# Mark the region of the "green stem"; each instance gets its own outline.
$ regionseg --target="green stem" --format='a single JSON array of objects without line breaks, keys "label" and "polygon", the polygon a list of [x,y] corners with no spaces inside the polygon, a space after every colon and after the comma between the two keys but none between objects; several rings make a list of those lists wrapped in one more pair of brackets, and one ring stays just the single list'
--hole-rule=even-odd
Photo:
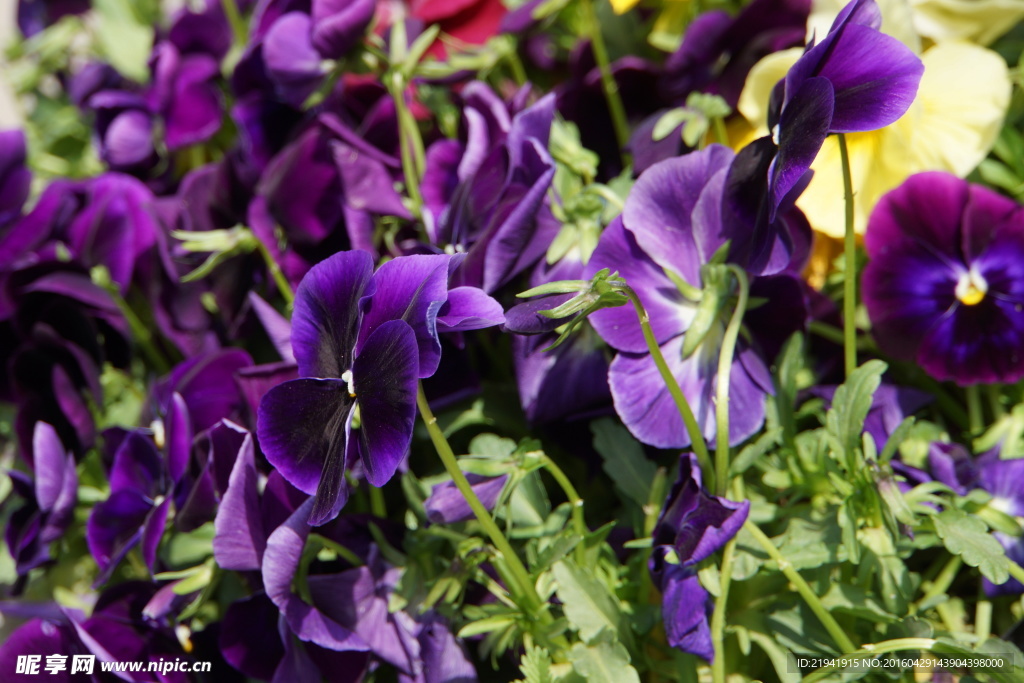
[{"label": "green stem", "polygon": [[382,519],[387,518],[387,514],[386,503],[381,489],[369,484],[369,490],[370,508],[373,515]]},{"label": "green stem", "polygon": [[719,357],[716,381],[716,424],[717,430],[715,460],[715,490],[717,496],[725,496],[728,486],[728,471],[730,450],[729,443],[730,418],[729,413],[729,390],[732,365],[743,316],[746,310],[749,291],[749,283],[746,273],[739,267],[730,264],[729,269],[736,278],[738,286],[738,300],[725,332]]},{"label": "green stem", "polygon": [[[935,639],[927,638],[903,638],[867,645],[859,650],[846,653],[845,659],[862,659],[867,660],[872,659],[881,654],[903,651],[930,651],[940,642]],[[832,677],[837,667],[826,667],[815,671],[804,678],[802,683],[816,683],[817,681],[828,680]]]},{"label": "green stem", "polygon": [[609,109],[618,145],[622,158],[623,167],[629,167],[631,163],[630,156],[626,150],[629,142],[629,126],[625,110],[618,87],[611,70],[610,61],[593,0],[582,0],[582,4],[587,23],[588,37],[591,41],[594,57],[600,73],[602,85]]},{"label": "green stem", "polygon": [[1007,558],[1007,567],[1011,576],[1019,581],[1019,582],[1024,583],[1024,569],[1017,563],[1008,557]]},{"label": "green stem", "polygon": [[731,579],[732,566],[737,539],[735,535],[726,545],[724,549],[720,573],[720,592],[716,599],[710,627],[715,657],[712,663],[712,678],[714,683],[725,683],[726,679],[724,642],[726,619],[726,610]]},{"label": "green stem", "polygon": [[667,388],[675,403],[691,441],[691,447],[697,456],[704,478],[705,487],[712,489],[714,485],[714,471],[708,448],[703,435],[690,406],[678,383],[673,376],[664,358],[650,324],[649,315],[635,291],[627,285],[623,285],[620,290],[631,300],[636,312],[648,350]]},{"label": "green stem", "polygon": [[1005,415],[1005,410],[1002,403],[1001,386],[997,384],[986,385],[986,392],[994,419],[998,420]]},{"label": "green stem", "polygon": [[762,532],[759,527],[748,519],[743,526],[758,542],[765,551],[778,565],[780,570],[793,585],[809,607],[815,614],[843,653],[854,653],[857,649],[845,632],[823,604],[810,586],[785,558],[767,535]]},{"label": "green stem", "polygon": [[993,610],[992,602],[985,595],[983,589],[979,589],[979,599],[976,606],[975,621],[975,635],[977,636],[979,645],[985,642],[991,634],[991,626]]},{"label": "green stem", "polygon": [[980,395],[980,390],[978,385],[970,385],[965,388],[965,394],[968,412],[970,432],[974,435],[980,434],[984,427],[984,420]]},{"label": "green stem", "polygon": [[421,384],[418,389],[417,402],[420,414],[425,424],[437,452],[448,474],[452,479],[500,555],[506,562],[517,590],[530,614],[538,614],[543,603],[527,570],[506,538],[487,510],[476,495],[459,466],[456,457],[439,426],[426,398]]},{"label": "green stem", "polygon": [[838,138],[842,167],[844,189],[845,213],[844,252],[845,265],[843,314],[844,318],[844,352],[845,370],[847,377],[857,366],[856,348],[856,238],[854,228],[854,216],[852,178],[849,157],[845,135],[840,133]]},{"label": "green stem", "polygon": [[414,204],[414,213],[419,214],[423,204],[420,183],[425,163],[425,153],[418,125],[407,105],[405,99],[406,82],[399,72],[394,71],[387,81],[389,90],[394,101],[399,125],[401,159],[408,193]]},{"label": "green stem", "polygon": [[238,7],[236,0],[222,0],[222,6],[224,9],[226,17],[232,30],[235,45],[244,46],[248,41],[248,30],[245,22]]},{"label": "green stem", "polygon": [[[566,496],[571,507],[574,530],[581,538],[586,536],[589,531],[585,522],[583,507],[584,502],[571,482],[564,472],[550,457],[545,454],[542,460],[544,466],[562,489]],[[582,542],[576,545],[576,558],[581,567],[585,565],[585,548]]]},{"label": "green stem", "polygon": [[282,296],[288,305],[289,310],[292,306],[295,298],[294,291],[279,265],[273,257],[267,247],[262,241],[257,239],[256,241],[259,252],[274,280]]},{"label": "green stem", "polygon": [[918,607],[926,605],[935,598],[945,593],[956,577],[963,563],[962,558],[957,555],[953,555],[939,574],[928,588],[924,596],[917,603]]},{"label": "green stem", "polygon": [[724,117],[713,117],[713,124],[715,133],[716,141],[720,144],[728,146],[729,140],[727,129],[725,124]]},{"label": "green stem", "polygon": [[129,326],[134,340],[154,370],[159,374],[166,374],[172,366],[162,353],[157,349],[150,328],[145,325],[116,289],[108,290]]}]

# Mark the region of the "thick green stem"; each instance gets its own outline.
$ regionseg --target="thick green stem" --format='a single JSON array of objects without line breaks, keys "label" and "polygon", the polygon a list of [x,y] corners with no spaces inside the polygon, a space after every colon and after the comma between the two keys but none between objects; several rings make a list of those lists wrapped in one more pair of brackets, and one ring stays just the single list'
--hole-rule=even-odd
[{"label": "thick green stem", "polygon": [[803,599],[832,637],[835,642],[843,653],[854,653],[857,649],[842,628],[823,604],[810,586],[785,558],[767,535],[762,532],[759,527],[748,519],[743,526],[757,541],[765,551],[778,565],[780,570],[794,586]]},{"label": "thick green stem", "polygon": [[626,150],[629,142],[629,126],[623,102],[616,82],[611,70],[610,60],[594,4],[596,0],[581,0],[586,20],[588,33],[597,66],[600,73],[602,86],[609,109],[618,145],[622,158],[622,163],[624,167],[630,166],[631,162],[630,156]]},{"label": "thick green stem", "polygon": [[[584,502],[571,482],[562,469],[548,456],[544,455],[543,460],[544,466],[553,477],[566,495],[571,508],[574,530],[580,537],[586,537],[588,530],[585,521],[583,508]],[[576,546],[576,558],[580,566],[585,566],[585,548],[582,542]]]},{"label": "thick green stem", "polygon": [[844,328],[844,352],[845,370],[847,377],[857,366],[856,345],[856,237],[854,229],[854,216],[852,178],[847,144],[844,134],[837,134],[841,158],[844,188],[845,210],[844,255],[844,301],[843,306]]},{"label": "thick green stem", "polygon": [[636,312],[648,350],[667,388],[675,403],[691,441],[691,447],[697,456],[704,478],[705,486],[710,489],[714,487],[714,471],[706,441],[686,398],[666,362],[650,325],[649,315],[635,291],[627,285],[620,289],[631,301]]},{"label": "thick green stem", "polygon": [[726,620],[726,610],[731,579],[732,565],[737,538],[735,536],[725,545],[720,573],[720,591],[716,600],[710,626],[712,641],[715,655],[712,664],[712,676],[714,683],[725,683],[726,679],[724,643]]},{"label": "thick green stem", "polygon": [[420,414],[426,426],[436,450],[447,472],[463,496],[479,522],[506,563],[516,585],[516,591],[524,602],[528,613],[536,615],[540,610],[543,603],[528,572],[518,556],[490,514],[475,493],[459,466],[456,457],[439,426],[420,384],[417,395],[417,402]]},{"label": "thick green stem", "polygon": [[715,491],[717,496],[724,496],[728,488],[728,471],[730,450],[729,441],[730,424],[729,407],[729,391],[732,365],[743,316],[746,310],[749,292],[749,283],[746,273],[738,266],[729,266],[729,270],[736,278],[738,286],[738,300],[725,332],[720,353],[716,378],[716,424],[717,428],[715,462]]}]

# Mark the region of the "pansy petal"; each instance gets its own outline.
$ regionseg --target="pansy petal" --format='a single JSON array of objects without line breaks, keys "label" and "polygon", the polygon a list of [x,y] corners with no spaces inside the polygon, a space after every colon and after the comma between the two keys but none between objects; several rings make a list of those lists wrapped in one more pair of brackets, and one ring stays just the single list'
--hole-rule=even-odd
[{"label": "pansy petal", "polygon": [[313,267],[303,279],[296,293],[292,323],[292,344],[300,375],[304,377],[338,378],[351,367],[356,342],[360,329],[360,300],[375,293],[376,283],[372,280],[373,268],[372,257],[362,250],[337,253]]},{"label": "pansy petal", "polygon": [[640,176],[627,198],[623,212],[623,224],[634,236],[639,246],[662,267],[674,271],[695,287],[700,287],[700,266],[709,255],[699,251],[692,214],[699,196],[692,188],[702,188],[714,174],[728,167],[734,156],[732,151],[720,145],[712,145],[702,151],[663,161],[653,165]]},{"label": "pansy petal", "polygon": [[810,78],[803,82],[796,94],[783,111],[778,126],[778,153],[769,170],[771,191],[770,221],[774,221],[778,208],[786,197],[804,178],[828,134],[834,109],[834,87],[826,78]]},{"label": "pansy petal", "polygon": [[438,312],[437,321],[439,332],[449,332],[475,330],[494,326],[505,322],[504,311],[498,302],[480,289],[473,287],[457,287],[449,290],[447,299]]},{"label": "pansy petal", "polygon": [[33,432],[33,462],[35,473],[35,487],[36,499],[40,509],[45,511],[52,510],[60,497],[67,471],[68,454],[54,428],[46,422],[37,422]]},{"label": "pansy petal", "polygon": [[418,358],[420,377],[429,377],[435,372],[440,359],[440,342],[437,335],[437,316],[448,295],[448,267],[451,256],[445,255],[412,255],[392,260],[380,266],[373,276],[374,290],[373,296],[368,300],[360,328],[357,352],[361,354],[373,333],[389,321],[402,320],[414,331],[418,348]]},{"label": "pansy petal", "polygon": [[[287,382],[271,389],[262,399],[259,410],[258,431],[259,443],[268,460],[286,480],[304,492],[311,494],[323,493],[322,503],[334,507],[339,499],[347,494],[343,473],[337,470],[337,462],[344,463],[347,451],[348,429],[354,400],[345,381],[338,379],[317,379],[305,378]],[[327,482],[321,492],[321,478],[329,469],[340,478],[336,481]]]},{"label": "pansy petal", "polygon": [[251,436],[247,435],[232,470],[227,490],[223,497],[214,522],[215,533],[213,541],[213,552],[218,565],[226,569],[241,571],[259,570],[266,543],[266,532],[263,527],[259,499],[259,492]]},{"label": "pansy petal", "polygon": [[713,660],[714,652],[708,620],[708,615],[710,596],[702,586],[695,571],[675,566],[669,566],[666,571],[662,592],[663,615],[667,642],[673,647],[699,656],[709,661]]},{"label": "pansy petal", "polygon": [[376,6],[375,0],[313,0],[311,4],[312,28],[312,44],[323,58],[340,59],[359,42],[373,17]]},{"label": "pansy petal", "polygon": [[383,323],[367,340],[353,367],[354,386],[360,411],[360,453],[367,480],[374,486],[380,487],[389,481],[408,452],[416,416],[416,401],[419,352],[413,330],[404,321],[397,320]]}]

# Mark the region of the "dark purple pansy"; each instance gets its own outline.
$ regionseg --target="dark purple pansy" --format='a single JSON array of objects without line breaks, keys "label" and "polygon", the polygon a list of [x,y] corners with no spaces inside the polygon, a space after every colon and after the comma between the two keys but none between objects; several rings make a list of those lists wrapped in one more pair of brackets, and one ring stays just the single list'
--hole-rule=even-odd
[{"label": "dark purple pansy", "polygon": [[[127,434],[116,451],[108,476],[110,483],[110,496],[94,507],[87,524],[86,535],[89,548],[101,571],[96,583],[100,584],[107,580],[117,565],[130,550],[139,545],[144,565],[152,571],[156,558],[156,551],[165,527],[170,509],[174,485],[183,473],[189,452],[177,447],[170,448],[166,454],[162,454],[149,436],[139,431],[132,431]],[[175,397],[179,415],[184,414],[184,406],[179,395]]]},{"label": "dark purple pansy", "polygon": [[348,488],[343,472],[358,459],[371,486],[382,486],[391,479],[409,448],[416,410],[415,398],[418,379],[432,376],[440,360],[439,326],[454,331],[483,327],[503,322],[499,306],[488,296],[463,288],[448,289],[450,255],[403,256],[386,263],[374,274],[371,257],[363,251],[338,252],[309,271],[296,292],[291,340],[300,378],[277,386],[265,394],[259,408],[258,432],[260,445],[269,460],[291,484],[316,497],[309,523],[319,525],[335,516],[347,500]]},{"label": "dark purple pansy", "polygon": [[870,260],[862,276],[863,298],[871,320],[874,335],[882,349],[897,358],[915,361],[933,377],[963,385],[1000,382],[1012,383],[1024,376],[1024,212],[1018,204],[981,186],[973,185],[952,175],[936,172],[916,175],[882,198],[869,220],[865,243]]},{"label": "dark purple pansy", "polygon": [[31,173],[26,166],[26,144],[24,134],[20,131],[0,131],[0,238],[4,234],[6,227],[21,216],[24,203],[28,196],[31,183]]},{"label": "dark purple pansy", "polygon": [[63,446],[53,426],[40,421],[35,427],[33,438],[33,455],[34,475],[33,479],[15,470],[9,473],[15,493],[26,502],[11,513],[5,532],[5,540],[9,551],[14,559],[19,576],[51,559],[49,545],[64,534],[72,521],[77,495],[77,476],[74,456]]},{"label": "dark purple pansy", "polygon": [[800,184],[828,134],[869,131],[884,127],[896,121],[907,111],[915,96],[924,68],[920,59],[902,41],[880,32],[881,14],[874,0],[855,0],[844,7],[821,42],[809,45],[802,56],[790,69],[786,77],[775,86],[769,111],[769,127],[778,150],[769,170],[771,190],[771,218],[792,189]]},{"label": "dark purple pansy", "polygon": [[88,11],[91,5],[90,0],[19,0],[17,14],[18,25],[24,37],[30,37],[42,31],[65,16],[81,14]]},{"label": "dark purple pansy", "polygon": [[483,84],[470,84],[465,91],[466,141],[440,140],[428,149],[423,192],[433,225],[427,223],[431,241],[439,247],[446,246],[468,255],[455,276],[457,283],[481,288],[490,293],[533,264],[544,254],[560,227],[545,205],[548,190],[554,176],[555,166],[547,148],[554,111],[554,97],[549,95],[511,117],[506,106]]},{"label": "dark purple pansy", "polygon": [[[405,612],[388,610],[388,598],[398,578],[398,571],[386,567],[373,546],[366,555],[366,564],[339,572],[327,573],[310,573],[298,579],[305,582],[311,602],[305,601],[293,588],[311,528],[306,522],[315,504],[311,498],[268,537],[261,571],[266,594],[277,607],[290,632],[301,641],[329,650],[369,652],[402,672],[415,676],[421,669],[419,643],[415,635],[415,622]],[[349,527],[335,523],[322,532],[349,548],[351,543]]]},{"label": "dark purple pansy", "polygon": [[250,62],[249,67],[262,72],[272,85],[275,95],[292,106],[299,107],[319,86],[327,74],[322,61],[329,59],[340,59],[359,43],[373,17],[376,6],[375,0],[313,0],[309,2],[293,2],[289,0],[272,0],[259,3],[252,21],[254,40],[245,59]]},{"label": "dark purple pansy", "polygon": [[[799,311],[802,300],[792,274],[806,259],[807,227],[801,213],[793,208],[780,215],[767,237],[756,233],[755,210],[739,211],[729,190],[736,171],[732,151],[715,144],[705,150],[655,164],[638,179],[626,201],[623,215],[605,230],[585,272],[589,277],[604,267],[618,272],[638,295],[649,313],[653,332],[672,373],[693,408],[697,421],[707,439],[715,436],[714,398],[719,354],[729,312],[718,310],[697,347],[684,356],[684,342],[701,304],[694,297],[714,296],[714,292],[699,294],[706,288],[703,266],[729,240],[729,260],[757,274],[775,275],[753,279],[753,283],[782,287],[791,307]],[[688,446],[689,439],[678,411],[651,357],[632,307],[601,309],[589,318],[597,331],[619,353],[611,364],[608,375],[616,410],[635,437],[648,444],[666,448]],[[736,444],[759,430],[764,418],[764,397],[773,389],[766,361],[756,343],[741,336],[734,356],[729,381],[730,441]],[[803,314],[781,318],[792,332],[803,324]]]},{"label": "dark purple pansy", "polygon": [[668,642],[672,646],[712,661],[714,654],[708,622],[710,597],[699,581],[696,570],[698,564],[720,549],[738,533],[749,515],[750,501],[737,502],[710,495],[703,488],[699,465],[694,454],[686,454],[681,457],[680,474],[669,495],[653,534],[654,548],[650,563],[651,572],[663,595],[663,616]]}]

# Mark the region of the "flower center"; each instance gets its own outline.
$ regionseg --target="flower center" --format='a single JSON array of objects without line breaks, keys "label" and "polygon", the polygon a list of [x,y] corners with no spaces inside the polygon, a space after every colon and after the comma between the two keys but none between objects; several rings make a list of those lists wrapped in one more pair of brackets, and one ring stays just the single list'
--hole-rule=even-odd
[{"label": "flower center", "polygon": [[961,274],[955,289],[955,295],[960,302],[967,306],[973,306],[978,304],[983,300],[988,289],[988,283],[978,270],[972,266],[970,270]]},{"label": "flower center", "polygon": [[342,372],[341,379],[347,382],[348,391],[351,397],[356,397],[354,386],[352,371],[351,369]]}]

